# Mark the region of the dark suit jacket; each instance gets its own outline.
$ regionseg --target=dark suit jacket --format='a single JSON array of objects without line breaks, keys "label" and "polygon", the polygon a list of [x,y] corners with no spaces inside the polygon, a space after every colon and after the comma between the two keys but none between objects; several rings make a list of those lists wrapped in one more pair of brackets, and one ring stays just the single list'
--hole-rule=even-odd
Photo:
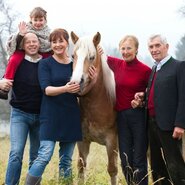
[{"label": "dark suit jacket", "polygon": [[[181,62],[176,60],[171,57],[161,68],[158,72],[157,70],[156,78],[154,86],[154,104],[156,116],[156,121],[158,125],[161,130],[169,131],[173,130],[175,126],[185,129],[185,62]],[[148,93],[146,93],[146,107],[147,109],[148,102],[147,102],[151,85],[150,82],[148,88]]]}]

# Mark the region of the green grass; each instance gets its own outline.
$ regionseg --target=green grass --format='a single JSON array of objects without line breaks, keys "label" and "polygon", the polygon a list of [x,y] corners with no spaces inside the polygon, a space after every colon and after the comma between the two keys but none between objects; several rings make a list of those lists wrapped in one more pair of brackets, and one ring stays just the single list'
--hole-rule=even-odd
[{"label": "green grass", "polygon": [[[90,150],[90,153],[88,157],[88,164],[86,174],[86,178],[85,185],[106,185],[110,184],[110,180],[109,175],[107,171],[107,156],[105,147],[92,142]],[[58,145],[56,145],[55,151],[51,161],[50,162],[47,166],[43,175],[42,180],[42,185],[57,185],[58,183],[58,165],[59,161],[58,154]],[[3,138],[5,139],[0,138],[0,185],[4,183],[5,176],[8,159],[10,144],[9,138]],[[29,145],[30,144],[26,145],[23,162],[22,171],[20,182],[20,185],[24,185],[25,177],[27,172],[28,166],[28,149]],[[80,184],[78,179],[77,176],[77,148],[75,148],[75,151],[73,157],[73,168],[74,184]],[[119,168],[118,179],[119,185],[123,185],[126,184],[119,164]]]}]

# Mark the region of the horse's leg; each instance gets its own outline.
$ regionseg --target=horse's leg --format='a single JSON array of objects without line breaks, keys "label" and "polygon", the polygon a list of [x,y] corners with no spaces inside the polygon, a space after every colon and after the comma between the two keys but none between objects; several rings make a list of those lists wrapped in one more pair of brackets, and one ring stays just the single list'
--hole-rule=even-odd
[{"label": "horse's leg", "polygon": [[87,157],[89,153],[90,143],[91,142],[85,141],[81,142],[79,142],[77,143],[79,155],[78,162],[78,175],[82,183],[83,181],[84,183],[85,175],[85,170],[87,163]]},{"label": "horse's leg", "polygon": [[117,180],[118,166],[118,148],[117,137],[116,135],[112,135],[110,136],[109,134],[107,141],[106,146],[108,157],[108,165],[107,169],[109,174],[111,178],[111,185],[115,185],[117,184]]}]

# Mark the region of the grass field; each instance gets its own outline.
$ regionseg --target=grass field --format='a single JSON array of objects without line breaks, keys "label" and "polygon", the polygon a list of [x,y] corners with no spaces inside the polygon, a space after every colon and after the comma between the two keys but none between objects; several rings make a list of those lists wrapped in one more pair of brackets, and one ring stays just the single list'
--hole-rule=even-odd
[{"label": "grass field", "polygon": [[[90,153],[88,157],[88,162],[86,174],[86,180],[84,185],[110,185],[110,179],[106,169],[107,169],[107,156],[105,147],[92,142],[90,150]],[[56,145],[55,152],[43,175],[42,180],[42,185],[58,185],[58,162],[59,164],[58,157],[58,145]],[[8,159],[10,144],[9,137],[4,137],[6,138],[0,138],[0,185],[3,185],[4,183],[5,176]],[[23,163],[21,179],[20,180],[20,184],[18,185],[24,185],[25,177],[27,172],[28,166],[28,146],[30,145],[26,145]],[[75,151],[73,157],[73,169],[74,181],[74,185],[81,185],[77,177],[77,148],[75,148]],[[118,166],[119,170],[118,177],[118,184],[121,185],[126,185],[125,180],[120,167],[120,161],[118,161]],[[184,145],[183,150],[184,148],[184,158],[185,156],[185,142],[182,144]],[[149,177],[150,181],[150,185],[154,184],[155,183],[151,183],[151,179]],[[184,135],[184,140],[182,141],[185,141],[185,137]]]},{"label": "grass field", "polygon": [[[88,164],[86,174],[86,178],[85,185],[109,185],[110,183],[110,179],[106,169],[107,169],[107,157],[105,147],[94,143],[93,142],[90,149],[90,153],[88,157]],[[56,145],[54,156],[53,156],[44,173],[42,180],[42,185],[57,185],[58,183],[58,145]],[[9,138],[5,137],[7,138],[0,138],[0,185],[4,183],[5,176],[7,163],[8,161],[9,149],[10,145]],[[25,151],[23,163],[22,173],[20,181],[20,185],[24,185],[25,177],[27,172],[28,166],[28,146],[30,145],[27,145]],[[73,166],[74,184],[76,185],[81,183],[78,183],[77,172],[77,148],[75,148],[75,151],[73,157]],[[119,185],[123,185],[126,184],[119,165],[119,170],[118,179]]]}]

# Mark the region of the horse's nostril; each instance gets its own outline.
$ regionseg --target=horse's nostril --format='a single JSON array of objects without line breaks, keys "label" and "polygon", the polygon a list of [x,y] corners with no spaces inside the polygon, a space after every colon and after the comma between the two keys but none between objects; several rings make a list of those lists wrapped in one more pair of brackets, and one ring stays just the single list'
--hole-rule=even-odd
[{"label": "horse's nostril", "polygon": [[83,87],[84,78],[82,76],[80,83],[80,91],[82,91]]},{"label": "horse's nostril", "polygon": [[89,58],[91,59],[89,60],[94,60],[96,58],[93,56]]},{"label": "horse's nostril", "polygon": [[84,78],[82,77],[80,82],[80,86],[84,81]]}]

